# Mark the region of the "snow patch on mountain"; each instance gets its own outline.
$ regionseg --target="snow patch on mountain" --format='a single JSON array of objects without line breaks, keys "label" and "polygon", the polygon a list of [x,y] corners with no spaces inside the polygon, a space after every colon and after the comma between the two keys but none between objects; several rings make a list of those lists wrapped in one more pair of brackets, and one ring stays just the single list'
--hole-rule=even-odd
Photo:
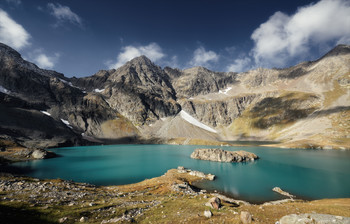
[{"label": "snow patch on mountain", "polygon": [[67,120],[61,119],[62,122],[68,127],[72,129],[73,129],[69,122]]},{"label": "snow patch on mountain", "polygon": [[210,132],[217,133],[217,131],[210,127],[204,124],[199,121],[183,110],[181,110],[180,113],[181,118],[182,118],[188,122],[194,125]]},{"label": "snow patch on mountain", "polygon": [[94,89],[95,92],[100,93],[104,91],[106,89]]},{"label": "snow patch on mountain", "polygon": [[7,94],[10,94],[10,91],[5,88],[4,87],[0,85],[0,92]]},{"label": "snow patch on mountain", "polygon": [[223,94],[228,95],[227,93],[233,88],[231,87],[229,87],[223,90],[219,90],[219,94]]},{"label": "snow patch on mountain", "polygon": [[39,111],[42,113],[48,116],[51,116],[51,114],[46,111]]}]

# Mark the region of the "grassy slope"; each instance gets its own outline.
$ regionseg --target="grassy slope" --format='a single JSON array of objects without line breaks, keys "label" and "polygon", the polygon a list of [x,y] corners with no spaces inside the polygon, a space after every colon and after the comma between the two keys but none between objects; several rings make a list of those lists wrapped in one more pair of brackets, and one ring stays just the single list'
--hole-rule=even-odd
[{"label": "grassy slope", "polygon": [[[60,218],[68,216],[68,220],[64,223],[78,223],[80,218],[84,216],[89,218],[88,223],[100,223],[104,220],[108,220],[124,216],[138,210],[143,210],[143,214],[134,216],[134,220],[138,223],[240,223],[239,218],[240,211],[248,211],[253,215],[254,223],[274,223],[286,214],[310,213],[314,212],[318,213],[329,214],[344,216],[350,216],[350,199],[327,199],[309,202],[303,201],[290,202],[285,204],[273,205],[243,205],[224,203],[223,207],[219,209],[211,209],[203,205],[212,197],[208,194],[204,194],[196,196],[188,195],[182,193],[171,191],[170,187],[174,182],[179,183],[196,181],[198,178],[184,174],[180,174],[175,170],[170,170],[165,175],[138,183],[129,185],[104,187],[84,187],[83,192],[95,195],[87,198],[77,199],[77,203],[73,206],[69,206],[67,201],[58,201],[48,205],[44,205],[49,198],[29,198],[31,192],[22,191],[18,196],[10,196],[14,192],[0,191],[0,195],[2,199],[5,197],[9,200],[0,200],[0,211],[2,219],[2,223],[57,223]],[[202,214],[206,210],[211,210],[213,214],[212,218],[208,219]],[[9,178],[15,181],[36,181],[30,178]],[[49,180],[53,186],[58,186],[63,181],[57,180]],[[74,187],[82,187],[78,184],[73,184]],[[90,206],[91,201],[95,204]]]}]

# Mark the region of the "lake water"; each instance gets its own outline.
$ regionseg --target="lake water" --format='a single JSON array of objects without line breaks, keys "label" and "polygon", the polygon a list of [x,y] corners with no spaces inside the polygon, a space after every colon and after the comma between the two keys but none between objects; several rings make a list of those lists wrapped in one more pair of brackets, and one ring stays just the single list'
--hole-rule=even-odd
[{"label": "lake water", "polygon": [[62,156],[53,159],[16,163],[11,166],[26,169],[26,174],[32,176],[40,178],[59,178],[100,185],[117,185],[133,183],[164,174],[167,170],[181,166],[202,172],[215,174],[217,178],[213,181],[204,181],[198,185],[208,190],[216,190],[234,198],[246,200],[252,202],[262,202],[284,198],[270,189],[277,186],[301,198],[312,199],[350,197],[350,151],[333,151],[286,149],[259,147],[220,147],[226,150],[245,150],[256,154],[261,158],[253,162],[243,163],[222,163],[190,159],[190,155],[195,148],[210,148],[208,146],[146,145],[110,145],[108,146],[97,146],[62,148],[51,150]]}]

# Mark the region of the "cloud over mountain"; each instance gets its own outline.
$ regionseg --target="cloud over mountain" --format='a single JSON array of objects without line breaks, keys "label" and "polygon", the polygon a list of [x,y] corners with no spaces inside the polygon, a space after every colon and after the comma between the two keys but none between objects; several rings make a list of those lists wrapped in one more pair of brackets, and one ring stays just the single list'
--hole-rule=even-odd
[{"label": "cloud over mountain", "polygon": [[55,65],[57,63],[58,59],[61,56],[57,53],[53,55],[55,56],[48,56],[47,54],[40,52],[33,57],[34,63],[35,61],[37,65],[42,68],[48,69],[52,69]]},{"label": "cloud over mountain", "polygon": [[118,55],[116,60],[115,61],[111,60],[106,62],[105,64],[110,68],[118,68],[123,65],[128,61],[134,58],[139,56],[144,55],[151,59],[152,61],[156,62],[166,56],[163,52],[162,48],[156,43],[155,44],[154,42],[147,45],[135,46],[131,45],[123,47],[121,52]]},{"label": "cloud over mountain", "polygon": [[193,66],[203,66],[210,67],[210,63],[215,62],[217,62],[219,59],[219,55],[213,51],[210,50],[206,51],[204,47],[201,46],[194,51],[192,60],[190,61],[190,65]]},{"label": "cloud over mountain", "polygon": [[301,7],[292,16],[279,11],[273,14],[266,22],[262,24],[255,30],[251,36],[255,45],[252,51],[252,54],[257,64],[262,65],[284,66],[287,61],[291,58],[301,56],[308,53],[311,47],[317,45],[326,44],[331,41],[336,42],[349,42],[350,38],[350,2],[345,0],[322,0],[316,3]]},{"label": "cloud over mountain", "polygon": [[19,49],[29,45],[30,34],[24,29],[22,25],[19,24],[10,17],[4,10],[0,9],[0,42],[4,43],[14,48]]}]

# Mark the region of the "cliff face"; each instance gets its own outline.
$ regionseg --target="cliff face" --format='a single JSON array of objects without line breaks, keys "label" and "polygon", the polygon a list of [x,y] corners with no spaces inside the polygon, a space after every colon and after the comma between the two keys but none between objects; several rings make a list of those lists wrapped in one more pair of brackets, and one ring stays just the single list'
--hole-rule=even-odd
[{"label": "cliff face", "polygon": [[192,139],[219,140],[229,141],[234,140],[266,140],[281,141],[285,145],[291,147],[349,147],[350,115],[350,46],[339,45],[317,61],[305,62],[286,69],[265,69],[261,68],[242,73],[232,73],[214,72],[202,67],[198,67],[182,70],[167,67],[163,69],[144,56],[135,58],[116,70],[102,70],[89,77],[81,78],[68,78],[57,72],[40,69],[35,65],[22,59],[17,52],[5,45],[0,44],[0,97],[1,107],[0,138],[13,140],[20,144],[35,147],[49,147],[64,144],[81,144],[85,141],[95,141],[116,140],[126,138],[162,139],[183,138],[185,143]]}]

